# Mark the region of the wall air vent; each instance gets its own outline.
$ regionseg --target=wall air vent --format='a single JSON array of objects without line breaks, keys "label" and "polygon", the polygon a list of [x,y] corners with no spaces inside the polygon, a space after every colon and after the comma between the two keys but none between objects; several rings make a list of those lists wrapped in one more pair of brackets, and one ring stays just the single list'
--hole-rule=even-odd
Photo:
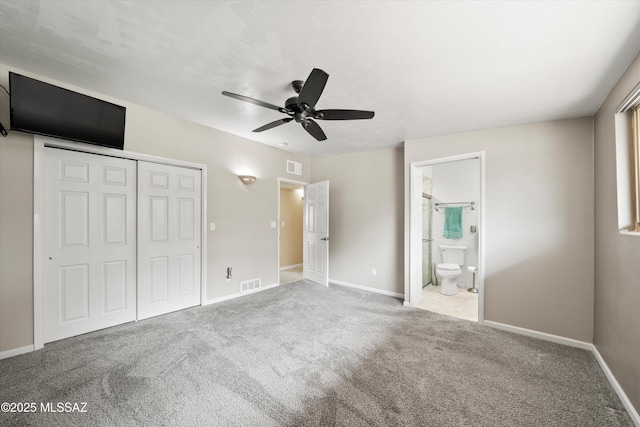
[{"label": "wall air vent", "polygon": [[261,280],[262,279],[259,278],[255,279],[244,281],[240,283],[240,294],[245,293],[252,292],[258,290],[261,286]]},{"label": "wall air vent", "polygon": [[287,160],[287,172],[293,174],[298,175],[302,175],[302,164],[300,163],[289,160]]}]

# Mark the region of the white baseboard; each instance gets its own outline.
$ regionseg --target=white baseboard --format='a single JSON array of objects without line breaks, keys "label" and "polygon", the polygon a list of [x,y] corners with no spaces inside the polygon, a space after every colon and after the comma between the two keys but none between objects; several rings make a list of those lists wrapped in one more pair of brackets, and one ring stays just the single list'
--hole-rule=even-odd
[{"label": "white baseboard", "polygon": [[393,292],[365,286],[350,283],[336,280],[330,279],[328,283],[333,284],[363,290],[384,295],[400,298],[404,298],[404,294],[397,293]]},{"label": "white baseboard", "polygon": [[640,415],[633,405],[608,366],[595,345],[591,344],[593,353],[601,368],[619,397],[630,416],[637,427],[640,427]]},{"label": "white baseboard", "polygon": [[207,300],[202,303],[202,306],[205,306],[222,302],[234,299],[240,297],[263,291],[269,289],[279,286],[280,285],[276,283],[270,285],[251,290],[241,293],[236,293],[229,295],[217,298]]},{"label": "white baseboard", "polygon": [[514,326],[497,322],[486,320],[484,320],[483,324],[493,328],[515,333],[561,344],[587,350],[591,350],[593,346],[592,344],[586,342],[551,334]]},{"label": "white baseboard", "polygon": [[490,327],[540,339],[557,343],[586,350],[591,351],[598,362],[601,368],[623,404],[636,426],[640,427],[640,417],[637,411],[618,382],[594,344],[541,332],[491,321],[485,320],[483,324]]},{"label": "white baseboard", "polygon": [[29,345],[23,347],[17,348],[10,350],[0,352],[0,360],[27,353],[35,351],[34,350],[34,345]]},{"label": "white baseboard", "polygon": [[303,267],[303,264],[301,263],[299,264],[290,265],[286,266],[283,266],[278,269],[281,271],[290,270],[298,268]]}]

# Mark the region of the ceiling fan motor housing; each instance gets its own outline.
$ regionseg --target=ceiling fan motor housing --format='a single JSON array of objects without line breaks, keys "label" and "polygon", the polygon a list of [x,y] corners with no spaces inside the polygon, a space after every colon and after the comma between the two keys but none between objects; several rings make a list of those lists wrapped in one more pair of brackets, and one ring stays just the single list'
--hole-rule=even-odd
[{"label": "ceiling fan motor housing", "polygon": [[290,97],[285,103],[285,108],[287,113],[294,118],[297,123],[304,123],[308,118],[315,117],[315,113],[313,110],[309,110],[302,107],[298,104],[298,97]]},{"label": "ceiling fan motor housing", "polygon": [[298,105],[298,97],[296,96],[297,97],[292,97],[286,100],[285,105],[285,109],[295,112],[298,112],[300,109]]}]

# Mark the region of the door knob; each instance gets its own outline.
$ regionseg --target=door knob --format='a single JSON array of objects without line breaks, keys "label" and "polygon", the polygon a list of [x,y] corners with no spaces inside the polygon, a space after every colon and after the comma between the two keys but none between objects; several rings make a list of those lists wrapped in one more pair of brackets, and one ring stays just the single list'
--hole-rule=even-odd
[{"label": "door knob", "polygon": [[323,241],[329,241],[329,237],[324,237],[319,240]]}]

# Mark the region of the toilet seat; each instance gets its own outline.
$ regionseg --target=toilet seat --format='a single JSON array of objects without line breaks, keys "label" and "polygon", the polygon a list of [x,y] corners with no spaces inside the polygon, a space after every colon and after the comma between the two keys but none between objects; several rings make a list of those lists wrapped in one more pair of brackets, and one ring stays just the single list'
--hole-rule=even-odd
[{"label": "toilet seat", "polygon": [[437,264],[437,266],[436,267],[444,271],[456,271],[460,270],[460,266],[456,264],[447,263],[443,263],[441,264]]}]

